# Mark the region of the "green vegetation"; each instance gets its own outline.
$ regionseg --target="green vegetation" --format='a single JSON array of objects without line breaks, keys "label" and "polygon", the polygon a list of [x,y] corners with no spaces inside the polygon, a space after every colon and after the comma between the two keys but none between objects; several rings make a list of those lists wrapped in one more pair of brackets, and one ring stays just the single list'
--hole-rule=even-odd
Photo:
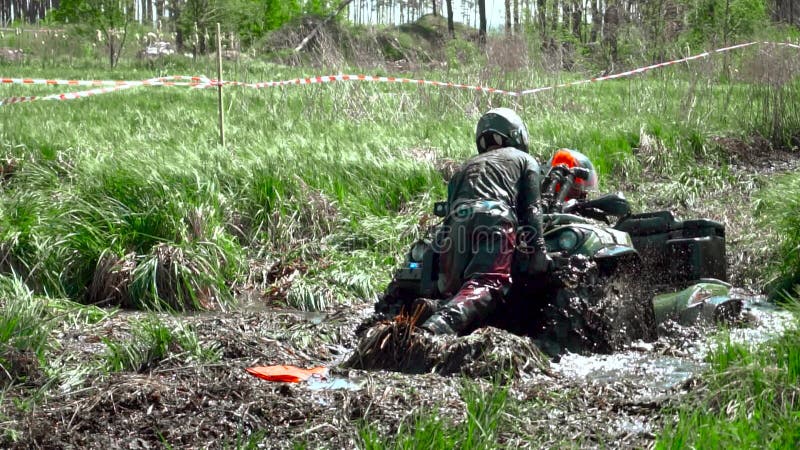
[{"label": "green vegetation", "polygon": [[[9,167],[0,199],[0,239],[4,255],[3,270],[19,272],[35,292],[91,303],[170,309],[224,307],[233,301],[232,287],[248,281],[272,283],[296,270],[307,277],[289,292],[289,305],[316,310],[338,301],[371,296],[381,289],[390,268],[419,230],[415,216],[445,194],[440,169],[473,153],[471,133],[478,113],[491,106],[508,105],[520,110],[531,128],[533,153],[543,161],[558,147],[579,148],[590,156],[600,172],[603,191],[656,176],[673,180],[662,201],[693,203],[699,191],[731,179],[724,167],[726,155],[715,139],[719,136],[744,140],[771,131],[773,146],[791,148],[800,128],[799,81],[788,78],[779,86],[760,84],[758,74],[741,73],[737,79],[719,81],[719,58],[708,63],[668,69],[646,76],[537,94],[519,100],[455,90],[350,83],[262,90],[228,89],[227,149],[216,146],[214,93],[177,88],[142,88],[85,100],[14,105],[16,113],[3,116],[0,138]],[[432,72],[425,77],[515,88],[552,84],[560,74],[497,69],[483,74]],[[102,78],[113,75],[101,69],[46,69],[10,66],[3,68],[8,75]],[[751,48],[736,55],[731,64],[744,68],[774,63],[793,49],[772,49],[773,57]],[[289,78],[302,73],[295,69],[255,62],[242,75],[243,79]],[[133,79],[149,77],[137,63],[122,63],[114,76]],[[44,92],[42,87],[9,87],[9,94]],[[42,125],[35,117],[56,117]]]},{"label": "green vegetation", "polygon": [[[231,308],[242,291],[255,290],[267,304],[317,311],[372,298],[383,289],[394,265],[427,224],[420,219],[445,192],[444,173],[474,153],[473,132],[479,113],[497,105],[517,109],[530,127],[532,153],[543,162],[559,147],[577,148],[591,156],[600,174],[602,192],[623,188],[638,208],[691,206],[707,192],[732,187],[763,188],[759,213],[780,239],[780,259],[775,272],[787,290],[800,279],[798,220],[800,185],[796,173],[767,181],[739,178],[728,165],[742,145],[746,157],[769,159],[773,151],[795,151],[800,141],[800,82],[795,48],[753,47],[631,78],[549,91],[519,99],[429,86],[348,83],[263,89],[226,88],[226,148],[217,145],[215,91],[177,88],[139,88],[83,100],[7,105],[0,121],[0,273],[0,336],[0,363],[12,376],[11,384],[45,373],[63,386],[78,387],[88,372],[147,371],[170,360],[211,362],[222,356],[218,347],[201,341],[192,327],[162,323],[163,315],[135,322],[128,338],[105,338],[99,360],[87,359],[79,371],[71,359],[47,361],[56,325],[100,324],[115,312],[77,303],[163,311]],[[414,26],[378,30],[379,66],[387,57],[448,64],[410,71],[382,66],[368,71],[519,90],[581,79],[609,68],[606,62],[629,65],[653,59],[633,39],[623,46],[622,37],[643,31],[622,27],[611,60],[602,59],[611,43],[592,54],[578,37],[563,40],[559,53],[542,53],[547,40],[535,32],[509,40],[492,37],[483,50],[466,39],[437,43],[445,33],[438,19],[427,18]],[[796,398],[798,332],[792,331],[761,352],[727,344],[713,355],[715,373],[696,409],[680,409],[661,441],[664,447],[780,445],[796,438]],[[31,57],[20,63],[0,62],[2,76],[90,79],[142,79],[170,74],[212,75],[211,59],[175,56],[150,60],[131,59],[133,49],[122,56],[114,72],[95,60],[92,44],[56,36],[50,41],[12,35],[0,37],[1,44],[24,48]],[[513,408],[504,388],[466,384],[461,391],[467,417],[459,422],[429,414],[418,415],[389,438],[372,424],[365,423],[359,434],[365,448],[491,448],[509,427],[500,411]],[[285,79],[333,71],[358,72],[374,60],[355,68],[354,49],[322,47],[287,61],[314,61],[316,68],[298,68],[249,57],[225,63],[226,78],[250,81]],[[759,29],[764,15],[736,9],[737,23],[691,21],[697,36],[687,34],[655,50],[667,57],[689,41],[696,47],[726,37],[797,37],[796,30]],[[40,86],[2,86],[2,96],[51,94],[57,88]],[[295,339],[267,329],[263,332],[292,344],[327,339],[303,329]],[[254,15],[252,42],[279,25],[266,23],[264,15]],[[249,446],[264,437],[257,433],[236,443]],[[331,48],[340,53],[331,61],[321,58]],[[694,2],[697,8],[723,2]],[[311,345],[291,345],[302,352]],[[749,1],[730,2],[745,8]]]},{"label": "green vegetation", "polygon": [[186,361],[217,361],[221,355],[218,347],[212,344],[208,345],[200,342],[196,334],[191,328],[178,324],[172,327],[165,324],[155,317],[151,317],[145,320],[132,323],[131,339],[121,342],[104,339],[107,350],[105,357],[105,368],[109,371],[131,371],[144,372],[153,368],[170,357],[176,357]]},{"label": "green vegetation", "polygon": [[778,263],[769,269],[775,278],[770,285],[770,290],[773,295],[780,296],[792,292],[792,288],[800,285],[800,214],[800,177],[796,174],[790,174],[771,180],[767,188],[762,191],[762,202],[759,206],[763,224],[774,228],[778,237]]},{"label": "green vegetation", "polygon": [[711,366],[710,371],[703,379],[704,387],[685,405],[677,408],[673,417],[667,417],[664,431],[656,447],[660,449],[705,448],[794,448],[800,437],[800,410],[798,381],[800,381],[800,328],[795,327],[783,335],[757,348],[749,348],[740,344],[725,342],[709,356]]},{"label": "green vegetation", "polygon": [[81,305],[65,299],[36,297],[18,276],[0,275],[0,367],[2,375],[0,379],[0,387],[5,387],[45,375],[49,376],[52,382],[60,382],[65,385],[75,382],[69,378],[81,375],[74,372],[62,370],[61,361],[50,361],[50,352],[59,345],[53,338],[54,330],[64,327],[96,324],[114,315],[114,310],[105,310],[92,306]]},{"label": "green vegetation", "polygon": [[437,413],[426,412],[417,414],[412,422],[400,426],[394,439],[387,440],[367,423],[360,430],[361,445],[365,450],[392,449],[447,449],[458,448],[481,449],[492,449],[497,447],[497,440],[503,420],[502,415],[508,399],[508,388],[495,384],[489,388],[469,382],[465,382],[460,392],[461,398],[465,404],[464,408],[466,415],[464,420],[456,424],[449,423]]},{"label": "green vegetation", "polygon": [[48,346],[48,339],[50,331],[53,326],[52,319],[46,313],[45,303],[34,299],[30,290],[18,279],[1,276],[0,281],[0,364],[3,373],[11,378],[4,376],[1,385],[16,381],[17,376],[28,376],[33,374],[27,373],[19,373],[20,369],[27,370],[22,365],[26,363],[35,370],[42,359]]},{"label": "green vegetation", "polygon": [[76,24],[73,28],[77,33],[85,37],[92,37],[97,31],[98,39],[102,38],[107,49],[109,65],[113,68],[117,63],[128,37],[127,32],[132,18],[133,0],[118,1],[96,0],[65,0],[53,14],[55,20],[65,23]]}]

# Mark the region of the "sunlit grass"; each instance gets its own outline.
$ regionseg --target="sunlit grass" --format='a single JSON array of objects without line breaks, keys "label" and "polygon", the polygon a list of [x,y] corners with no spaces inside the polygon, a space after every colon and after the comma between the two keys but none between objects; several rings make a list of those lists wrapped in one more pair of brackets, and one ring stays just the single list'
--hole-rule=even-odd
[{"label": "sunlit grass", "polygon": [[104,368],[108,371],[132,371],[143,372],[151,369],[171,358],[177,358],[183,363],[194,361],[205,362],[211,362],[219,360],[221,353],[220,346],[216,343],[201,342],[193,329],[181,324],[168,324],[153,316],[133,323],[130,339],[121,341],[103,339],[106,346]]},{"label": "sunlit grass", "polygon": [[475,449],[497,449],[497,440],[503,421],[503,413],[508,400],[508,388],[495,384],[489,388],[466,380],[460,391],[460,395],[465,405],[465,418],[459,423],[453,423],[434,411],[417,413],[410,422],[402,424],[399,428],[396,436],[388,437],[381,436],[375,429],[368,424],[362,425],[359,431],[361,448],[366,450],[381,449],[450,449],[454,448]]},{"label": "sunlit grass", "polygon": [[[729,186],[724,157],[711,138],[765,135],[781,146],[800,129],[797,106],[800,88],[796,77],[783,77],[779,84],[748,73],[727,80],[720,77],[720,60],[714,58],[636,77],[552,91],[518,99],[450,89],[404,85],[347,83],[263,89],[230,88],[226,90],[226,149],[217,145],[215,92],[177,88],[144,88],[69,102],[44,102],[6,106],[0,121],[0,149],[18,164],[0,193],[0,248],[4,255],[0,269],[17,271],[35,292],[86,302],[161,309],[226,307],[233,301],[232,288],[248,279],[251,261],[303,261],[305,279],[288,291],[287,303],[303,309],[317,309],[379,292],[392,265],[419,232],[416,219],[447,192],[439,170],[446,161],[461,161],[474,153],[473,128],[480,113],[496,105],[518,109],[530,128],[532,153],[544,163],[557,147],[577,148],[589,155],[600,173],[601,191],[655,177],[665,181],[654,195],[664,204],[693,204],[707,191]],[[130,61],[111,73],[101,65],[75,64],[60,71],[46,65],[0,66],[4,76],[139,79],[168,74],[170,70],[207,72],[207,61],[167,65],[158,69]],[[412,74],[426,78],[498,86],[532,87],[527,83],[548,85],[562,78],[580,78],[580,74],[492,70],[480,71],[461,69]],[[252,61],[230,66],[230,74],[249,81],[309,75],[308,70]],[[774,60],[751,48],[731,60],[742,67]],[[3,86],[1,96],[51,92],[59,87]]]},{"label": "sunlit grass", "polygon": [[37,364],[42,360],[49,345],[49,335],[54,326],[52,318],[48,313],[45,303],[34,299],[33,294],[19,279],[2,276],[0,280],[0,366],[7,375],[14,372],[13,361],[7,360],[11,351],[28,353],[35,359],[30,362]]},{"label": "sunlit grass", "polygon": [[774,277],[770,287],[774,296],[781,296],[788,292],[792,292],[792,288],[800,285],[800,174],[788,174],[772,180],[761,192],[759,207],[760,223],[764,226],[776,230],[779,240],[777,248],[778,262],[770,269]]}]

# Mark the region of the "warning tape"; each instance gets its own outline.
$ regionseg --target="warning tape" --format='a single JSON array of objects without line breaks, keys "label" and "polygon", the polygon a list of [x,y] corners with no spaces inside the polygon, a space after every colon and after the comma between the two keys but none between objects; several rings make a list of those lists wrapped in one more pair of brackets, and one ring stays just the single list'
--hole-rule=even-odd
[{"label": "warning tape", "polygon": [[46,100],[68,100],[98,95],[143,86],[179,86],[195,88],[210,88],[220,86],[236,86],[257,89],[295,85],[306,85],[350,81],[396,83],[437,86],[469,90],[517,97],[550,90],[626,77],[685,62],[705,58],[713,54],[722,53],[756,45],[773,45],[800,49],[800,45],[788,43],[762,42],[756,41],[726,47],[682,58],[609,75],[519,91],[512,91],[477,85],[472,85],[428,80],[386,76],[350,75],[346,74],[297,78],[288,80],[251,83],[232,81],[222,81],[195,76],[174,76],[155,78],[139,81],[40,79],[22,78],[0,78],[0,84],[49,85],[104,86],[101,88],[78,92],[43,96],[15,97],[0,99],[0,106],[10,104]]},{"label": "warning tape", "polygon": [[447,82],[419,79],[385,76],[355,75],[341,74],[339,75],[310,77],[306,78],[298,78],[289,80],[252,83],[247,83],[228,81],[219,82],[214,80],[207,86],[199,86],[202,87],[212,87],[220,84],[225,85],[240,86],[258,89],[294,85],[300,85],[317,84],[346,81],[359,81],[393,83],[401,83],[421,85],[430,85],[442,87],[448,87],[515,96],[519,94],[517,92],[482,86],[476,85],[469,85]]},{"label": "warning tape", "polygon": [[205,77],[185,76],[168,76],[138,81],[79,80],[54,80],[7,78],[0,78],[0,84],[54,85],[99,86],[108,86],[84,91],[40,96],[12,97],[0,100],[0,106],[17,103],[50,100],[69,100],[99,95],[144,86],[180,86],[201,87],[208,86],[212,81]]},{"label": "warning tape", "polygon": [[643,67],[624,72],[583,80],[564,83],[556,85],[520,91],[520,95],[527,95],[548,90],[573,86],[577,85],[597,82],[620,78],[634,75],[646,72],[650,70],[657,69],[681,63],[704,58],[714,53],[721,53],[754,45],[761,44],[758,42],[752,42],[748,43],[717,49],[712,52],[705,52],[700,54]]},{"label": "warning tape", "polygon": [[89,86],[109,86],[113,87],[122,86],[194,86],[207,84],[210,80],[206,77],[186,76],[170,76],[139,81],[101,80],[73,80],[51,79],[11,78],[0,78],[0,84],[50,85]]}]

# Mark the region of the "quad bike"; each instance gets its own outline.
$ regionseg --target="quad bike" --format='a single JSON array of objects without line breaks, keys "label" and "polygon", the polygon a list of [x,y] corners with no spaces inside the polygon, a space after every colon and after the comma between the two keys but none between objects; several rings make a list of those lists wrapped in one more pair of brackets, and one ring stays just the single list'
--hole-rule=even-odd
[{"label": "quad bike", "polygon": [[[530,337],[546,352],[554,356],[564,351],[608,353],[634,340],[655,340],[658,323],[671,318],[685,323],[700,320],[716,321],[737,315],[741,310],[741,301],[731,299],[728,294],[730,287],[726,282],[725,237],[723,224],[708,220],[678,221],[667,211],[631,215],[630,205],[621,194],[609,194],[592,200],[564,201],[571,184],[590,175],[584,168],[559,165],[551,168],[542,181],[542,196],[545,244],[553,263],[545,273],[532,271],[525,232],[521,227],[512,267],[512,287],[487,324]],[[383,296],[375,305],[376,316],[389,318],[401,313],[415,314],[422,298],[425,304],[442,305],[446,300],[438,288],[439,258],[436,242],[441,239],[449,211],[446,201],[435,204],[434,214],[445,220],[429,228],[424,237],[412,245],[402,266],[397,269]]]}]

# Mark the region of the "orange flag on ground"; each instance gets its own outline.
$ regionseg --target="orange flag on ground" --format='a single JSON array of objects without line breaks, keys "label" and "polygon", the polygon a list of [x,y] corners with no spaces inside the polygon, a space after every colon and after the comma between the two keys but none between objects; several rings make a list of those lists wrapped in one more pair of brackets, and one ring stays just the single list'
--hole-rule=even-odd
[{"label": "orange flag on ground", "polygon": [[246,371],[253,376],[269,381],[284,382],[290,382],[295,383],[305,381],[313,375],[318,374],[323,376],[327,373],[328,369],[322,366],[305,369],[294,366],[284,365],[276,365],[274,366],[262,366],[247,368]]}]

